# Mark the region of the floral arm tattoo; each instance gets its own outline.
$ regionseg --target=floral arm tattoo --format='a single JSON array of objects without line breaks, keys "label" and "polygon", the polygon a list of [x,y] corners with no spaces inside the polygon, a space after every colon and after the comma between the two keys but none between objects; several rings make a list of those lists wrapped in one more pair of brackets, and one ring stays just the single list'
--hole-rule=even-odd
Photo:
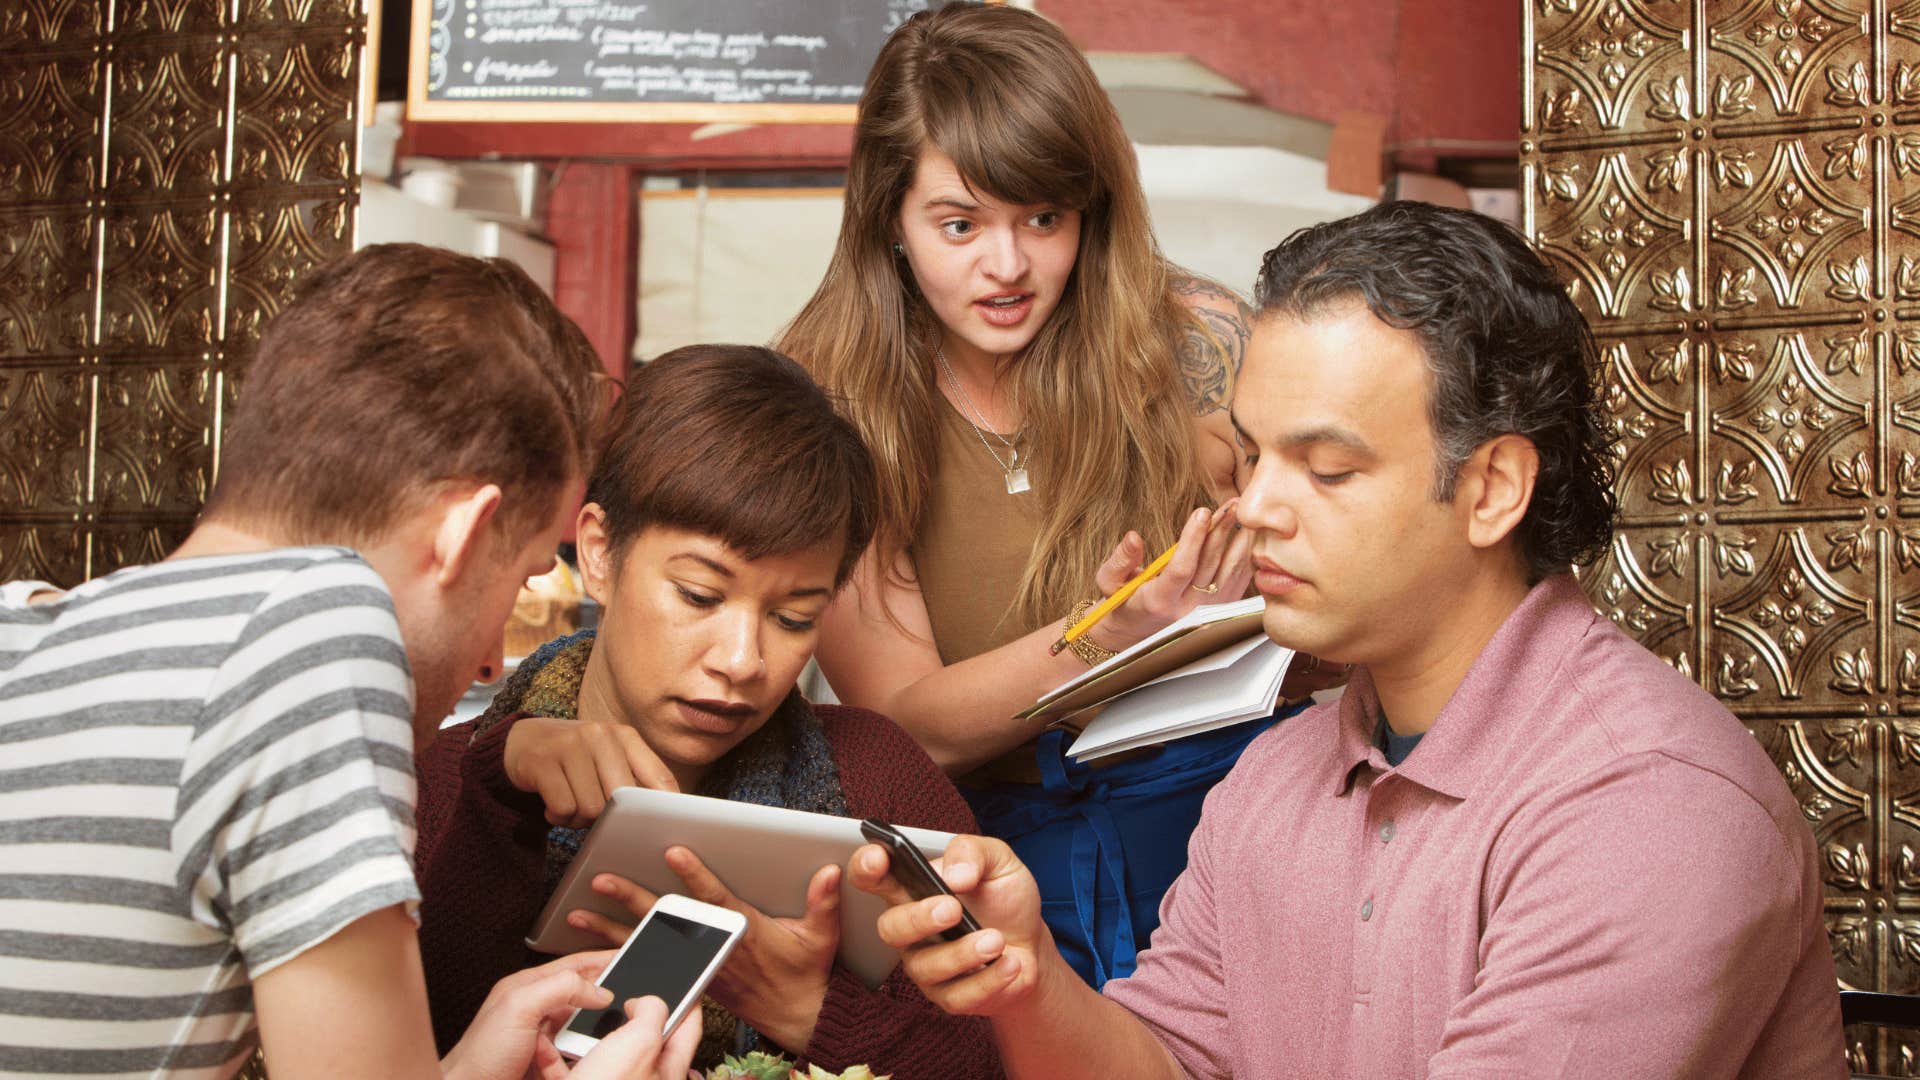
[{"label": "floral arm tattoo", "polygon": [[1212,281],[1196,277],[1178,277],[1173,283],[1174,292],[1187,304],[1195,320],[1185,328],[1176,353],[1182,382],[1196,416],[1204,416],[1226,408],[1249,340],[1253,312],[1236,294]]}]

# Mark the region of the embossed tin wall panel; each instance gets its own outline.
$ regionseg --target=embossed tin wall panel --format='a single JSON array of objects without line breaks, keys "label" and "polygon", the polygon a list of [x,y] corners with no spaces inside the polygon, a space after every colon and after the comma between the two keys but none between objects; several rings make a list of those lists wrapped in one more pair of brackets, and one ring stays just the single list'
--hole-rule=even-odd
[{"label": "embossed tin wall panel", "polygon": [[[1830,941],[1843,983],[1856,987],[1920,993],[1920,300],[1920,4],[1808,0],[1526,0],[1522,125],[1526,231],[1567,273],[1601,340],[1605,405],[1620,441],[1616,484],[1624,515],[1609,558],[1584,576],[1598,608],[1729,704],[1778,762],[1821,846]],[[1916,1039],[1873,1034],[1855,1041],[1856,1062],[1914,1076]]]},{"label": "embossed tin wall panel", "polygon": [[64,585],[162,555],[185,534],[212,481],[223,429],[257,334],[303,269],[349,249],[357,196],[355,138],[364,19],[355,0],[12,0],[0,6],[0,580],[38,576]]}]

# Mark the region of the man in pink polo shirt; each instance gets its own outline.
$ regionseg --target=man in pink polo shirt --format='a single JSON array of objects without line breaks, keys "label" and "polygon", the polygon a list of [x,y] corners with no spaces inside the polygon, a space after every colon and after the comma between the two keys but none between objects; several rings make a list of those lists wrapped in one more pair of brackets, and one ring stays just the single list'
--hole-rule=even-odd
[{"label": "man in pink polo shirt", "polygon": [[910,902],[889,877],[881,848],[856,853],[852,880],[893,900],[879,927],[928,996],[951,1011],[989,1015],[1013,1077],[1845,1077],[1835,974],[1824,929],[1815,844],[1782,779],[1757,743],[1717,701],[1596,615],[1567,570],[1604,550],[1613,518],[1603,433],[1588,373],[1597,363],[1589,330],[1548,267],[1512,231],[1475,214],[1401,202],[1295,234],[1267,255],[1256,293],[1260,311],[1232,408],[1248,463],[1238,517],[1255,532],[1254,562],[1271,638],[1355,671],[1347,694],[1269,730],[1210,795],[1189,858],[1135,973],[1094,994],[1054,951],[1029,871],[998,841],[966,837],[948,850],[942,874],[986,929],[950,944],[930,935],[960,920],[952,899]]}]

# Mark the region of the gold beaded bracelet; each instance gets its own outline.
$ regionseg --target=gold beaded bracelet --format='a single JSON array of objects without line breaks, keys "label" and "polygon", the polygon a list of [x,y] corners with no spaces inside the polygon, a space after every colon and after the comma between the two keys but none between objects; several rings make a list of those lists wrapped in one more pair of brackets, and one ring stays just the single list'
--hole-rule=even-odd
[{"label": "gold beaded bracelet", "polygon": [[[1094,642],[1088,634],[1083,634],[1068,643],[1070,649],[1090,667],[1097,666],[1116,655],[1114,651],[1106,649]],[[1063,633],[1079,622],[1094,605],[1097,601],[1085,600],[1076,605],[1063,625]]]}]

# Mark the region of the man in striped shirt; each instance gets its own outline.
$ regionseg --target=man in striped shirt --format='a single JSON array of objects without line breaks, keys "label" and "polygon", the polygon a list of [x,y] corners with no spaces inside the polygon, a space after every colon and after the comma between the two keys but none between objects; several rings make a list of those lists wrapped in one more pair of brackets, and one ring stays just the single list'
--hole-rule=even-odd
[{"label": "man in striped shirt", "polygon": [[[60,591],[32,580],[0,586],[0,1074],[229,1077],[262,1044],[275,1077],[521,1076],[536,1056],[555,1065],[540,1026],[556,1008],[605,1001],[587,961],[560,962],[504,982],[459,1048],[435,1062],[414,925],[414,758],[471,680],[500,674],[503,626],[520,583],[548,569],[585,472],[605,390],[597,359],[578,329],[516,268],[408,244],[369,248],[315,273],[263,337],[209,503],[191,536],[169,558]],[[655,1063],[684,1075],[698,1024],[685,1024],[663,1056],[656,1020],[631,1025],[575,1074]]]}]

